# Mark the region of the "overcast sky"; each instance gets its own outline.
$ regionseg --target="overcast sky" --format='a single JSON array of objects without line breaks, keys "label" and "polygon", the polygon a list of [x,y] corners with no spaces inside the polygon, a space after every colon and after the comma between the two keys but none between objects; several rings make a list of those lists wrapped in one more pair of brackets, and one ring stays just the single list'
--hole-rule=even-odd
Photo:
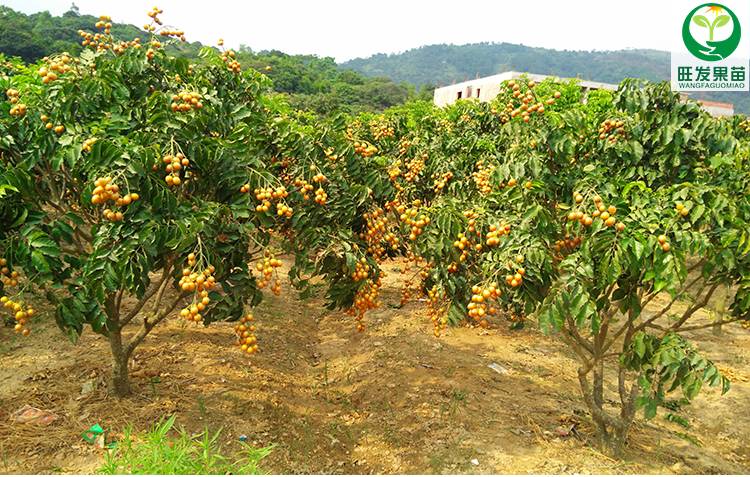
[{"label": "overcast sky", "polygon": [[[185,30],[189,40],[213,45],[222,36],[227,46],[236,47],[243,43],[255,50],[276,49],[292,54],[307,53],[333,57],[340,61],[382,52],[393,53],[424,45],[439,43],[507,42],[549,48],[579,50],[607,50],[633,48],[670,49],[670,28],[664,28],[664,19],[674,16],[676,0],[631,0],[615,4],[596,0],[509,1],[505,0],[439,1],[383,0],[316,0],[229,1],[225,0],[75,0],[82,14],[108,14],[116,21],[142,26],[148,19],[145,12],[155,5],[165,10],[162,18],[165,24]],[[57,16],[69,9],[72,0],[0,0],[0,4],[28,13],[46,10]]]}]

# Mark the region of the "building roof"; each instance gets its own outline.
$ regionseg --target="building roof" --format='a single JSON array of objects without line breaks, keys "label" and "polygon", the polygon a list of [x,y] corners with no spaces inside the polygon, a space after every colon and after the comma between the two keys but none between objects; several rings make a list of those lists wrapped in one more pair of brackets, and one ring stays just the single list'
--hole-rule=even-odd
[{"label": "building roof", "polygon": [[[498,84],[507,80],[525,77],[535,81],[540,82],[548,78],[556,78],[562,81],[565,81],[573,79],[577,80],[579,85],[586,89],[600,89],[613,91],[617,90],[618,85],[614,84],[584,80],[577,78],[563,78],[550,75],[546,75],[531,73],[525,73],[514,71],[509,71],[493,75],[474,79],[437,88],[436,91],[445,90],[454,90],[458,88],[462,89],[466,87],[482,84],[493,83]],[[732,114],[735,106],[731,103],[703,100],[698,99],[697,101],[706,108],[726,110]],[[681,98],[686,99],[690,96],[685,93],[680,93]],[[716,113],[722,115],[728,114],[726,112],[720,113]]]},{"label": "building roof", "polygon": [[604,89],[613,91],[617,89],[618,85],[600,82],[585,80],[578,78],[562,78],[550,75],[546,75],[533,73],[525,73],[514,71],[509,71],[493,75],[474,79],[437,88],[436,89],[463,87],[470,86],[480,83],[500,83],[507,80],[525,77],[539,82],[551,77],[566,80],[575,79],[582,87],[590,89]]}]

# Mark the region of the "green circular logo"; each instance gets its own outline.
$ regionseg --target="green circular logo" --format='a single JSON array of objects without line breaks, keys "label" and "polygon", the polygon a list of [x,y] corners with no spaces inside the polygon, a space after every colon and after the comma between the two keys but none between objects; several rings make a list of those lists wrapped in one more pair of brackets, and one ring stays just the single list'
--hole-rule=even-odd
[{"label": "green circular logo", "polygon": [[706,3],[695,8],[688,14],[683,23],[682,36],[685,45],[692,55],[701,60],[708,61],[719,61],[727,58],[735,51],[739,44],[741,36],[741,29],[739,20],[733,11],[723,5],[716,3]]}]

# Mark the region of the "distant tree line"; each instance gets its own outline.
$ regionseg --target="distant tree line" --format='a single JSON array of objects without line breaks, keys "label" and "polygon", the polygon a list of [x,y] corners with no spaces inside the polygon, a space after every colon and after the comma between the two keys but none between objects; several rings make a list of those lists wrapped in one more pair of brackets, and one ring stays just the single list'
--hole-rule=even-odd
[{"label": "distant tree line", "polygon": [[[668,52],[642,49],[611,51],[563,51],[506,43],[485,43],[459,45],[440,44],[420,47],[398,54],[379,54],[346,62],[340,65],[371,76],[385,76],[397,81],[405,81],[417,86],[429,84],[444,85],[508,71],[517,71],[583,79],[618,84],[625,78],[633,77],[656,81],[670,80],[670,57]],[[736,112],[750,113],[750,95],[745,92],[713,92],[690,95],[694,98],[734,103]]]},{"label": "distant tree line", "polygon": [[[405,82],[398,84],[386,77],[371,77],[351,70],[339,68],[332,58],[322,58],[311,55],[289,55],[279,51],[254,52],[248,47],[243,46],[238,53],[238,58],[243,67],[252,67],[271,77],[275,91],[289,96],[290,103],[295,107],[314,111],[321,114],[340,112],[352,113],[380,111],[419,96],[431,99],[432,91],[428,88],[417,88]],[[61,16],[53,16],[47,11],[28,15],[0,5],[0,53],[10,57],[21,57],[25,62],[33,63],[48,55],[65,51],[75,53],[81,50],[79,30],[94,32],[98,18],[90,15],[81,15],[75,6]],[[142,42],[148,39],[148,34],[136,26],[115,23],[111,32],[118,38],[141,38]],[[195,62],[203,45],[199,42],[191,42],[171,49],[172,54],[189,58]]]}]

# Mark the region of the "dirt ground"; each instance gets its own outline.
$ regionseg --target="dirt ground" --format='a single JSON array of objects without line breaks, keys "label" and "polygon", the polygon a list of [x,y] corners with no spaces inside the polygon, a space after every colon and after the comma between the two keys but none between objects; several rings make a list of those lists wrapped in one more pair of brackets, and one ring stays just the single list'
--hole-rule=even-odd
[{"label": "dirt ground", "polygon": [[[88,332],[74,346],[51,324],[37,324],[31,339],[18,338],[10,328],[0,328],[0,473],[93,473],[101,463],[103,451],[83,441],[80,434],[92,424],[100,424],[115,438],[129,424],[140,431],[165,416],[177,414],[177,424],[191,431],[223,428],[224,444],[230,453],[239,447],[238,436],[245,434],[251,444],[276,446],[263,468],[276,473],[750,473],[750,331],[728,324],[719,339],[709,329],[693,332],[699,347],[733,379],[731,392],[721,397],[717,389],[706,389],[685,413],[692,426],[687,429],[659,417],[650,422],[638,421],[631,435],[626,458],[613,461],[587,444],[593,433],[577,388],[575,360],[559,342],[532,329],[509,331],[505,323],[494,329],[454,328],[437,340],[420,302],[399,308],[399,276],[393,263],[381,294],[382,307],[369,314],[367,332],[357,333],[350,317],[323,309],[321,300],[298,301],[294,291],[285,288],[281,297],[268,297],[255,313],[262,352],[249,360],[233,347],[232,324],[218,323],[207,328],[185,324],[176,318],[156,328],[136,352],[132,369],[134,396],[120,400],[107,395],[106,380],[109,373],[109,351],[104,337]],[[25,404],[52,411],[59,418],[47,427],[13,424],[8,416]],[[487,367],[495,362],[500,372]]]}]

